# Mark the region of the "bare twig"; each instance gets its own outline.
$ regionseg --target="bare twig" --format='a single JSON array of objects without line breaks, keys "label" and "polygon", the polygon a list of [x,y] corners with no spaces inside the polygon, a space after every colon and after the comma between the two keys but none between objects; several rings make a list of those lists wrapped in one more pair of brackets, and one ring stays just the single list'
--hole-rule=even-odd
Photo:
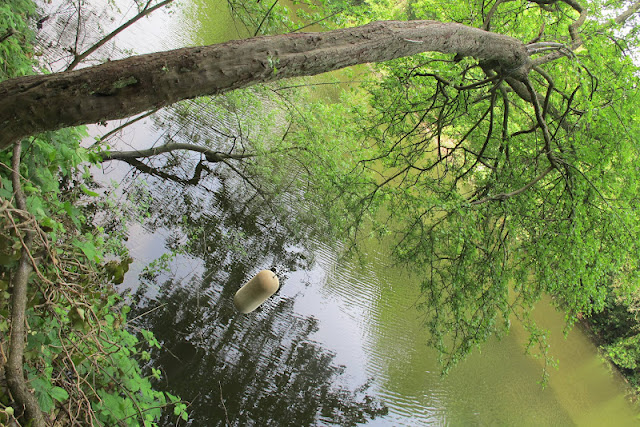
[{"label": "bare twig", "polygon": [[144,312],[137,316],[132,319],[127,320],[126,324],[128,324],[136,320],[153,312],[167,305],[167,303],[163,303],[155,307]]},{"label": "bare twig", "polygon": [[225,405],[223,397],[222,388],[220,381],[218,381],[219,383],[220,394],[220,398],[225,415],[226,423],[227,426],[231,425],[229,419],[227,409]]}]

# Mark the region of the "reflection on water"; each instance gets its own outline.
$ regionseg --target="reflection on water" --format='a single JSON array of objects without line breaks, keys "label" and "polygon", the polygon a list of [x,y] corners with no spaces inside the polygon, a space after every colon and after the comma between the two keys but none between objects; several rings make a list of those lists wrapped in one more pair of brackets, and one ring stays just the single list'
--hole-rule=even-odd
[{"label": "reflection on water", "polygon": [[143,321],[143,326],[153,330],[164,346],[153,359],[154,366],[164,371],[166,384],[159,385],[191,402],[190,411],[192,425],[314,425],[320,420],[341,425],[351,425],[387,411],[366,394],[366,386],[356,391],[340,385],[339,377],[344,368],[333,363],[334,355],[312,341],[310,337],[317,329],[317,321],[311,317],[301,317],[292,310],[293,299],[278,297],[252,316],[240,316],[233,308],[232,299],[235,287],[230,285],[244,279],[241,269],[231,269],[228,285],[217,281],[188,284],[167,281],[161,287],[159,295],[140,306],[141,311],[151,307],[161,307]]},{"label": "reflection on water", "polygon": [[[162,370],[166,378],[157,385],[189,401],[193,425],[313,425],[321,422],[351,425],[385,413],[387,409],[368,394],[368,384],[346,384],[340,379],[345,368],[335,363],[333,353],[313,340],[319,324],[315,317],[300,315],[294,311],[294,299],[281,291],[250,315],[240,315],[233,306],[233,297],[237,288],[262,267],[274,266],[280,274],[283,291],[300,283],[289,284],[287,272],[308,269],[309,263],[301,250],[301,245],[258,200],[248,203],[244,192],[234,191],[231,179],[219,174],[217,191],[187,190],[181,187],[164,184],[165,190],[154,197],[151,208],[152,215],[147,231],[152,232],[159,229],[172,230],[167,236],[188,235],[193,237],[186,249],[190,256],[202,259],[202,270],[185,282],[169,278],[156,285],[158,278],[152,275],[147,278],[148,284],[137,289],[132,317],[154,310],[138,319],[137,325],[152,330],[163,347],[151,356],[153,366]],[[168,246],[175,245],[176,238],[168,238]]]}]

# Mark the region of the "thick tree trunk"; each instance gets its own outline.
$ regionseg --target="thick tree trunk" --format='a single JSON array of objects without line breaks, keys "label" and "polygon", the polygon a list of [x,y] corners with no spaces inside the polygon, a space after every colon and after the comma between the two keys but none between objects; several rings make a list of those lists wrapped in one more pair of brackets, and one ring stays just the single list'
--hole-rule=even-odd
[{"label": "thick tree trunk", "polygon": [[205,95],[213,95],[240,88],[284,78],[313,75],[357,64],[385,61],[422,52],[432,51],[470,56],[496,65],[504,73],[520,79],[529,72],[530,62],[525,45],[514,38],[457,24],[432,21],[380,21],[360,27],[317,33],[306,33],[254,38],[209,46],[188,48],[133,57],[71,72],[17,78],[0,83],[0,150],[34,133],[71,126],[122,118],[179,101]]}]

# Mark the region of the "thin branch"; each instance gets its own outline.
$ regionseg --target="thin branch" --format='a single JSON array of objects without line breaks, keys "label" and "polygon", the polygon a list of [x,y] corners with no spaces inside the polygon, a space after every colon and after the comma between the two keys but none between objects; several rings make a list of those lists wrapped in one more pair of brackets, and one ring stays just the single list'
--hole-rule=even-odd
[{"label": "thin branch", "polygon": [[545,119],[543,110],[539,102],[537,94],[532,84],[529,79],[526,79],[524,83],[529,91],[532,103],[534,107],[537,122],[542,130],[543,136],[545,143],[545,154],[551,165],[561,172],[557,157],[553,154],[551,146],[552,138]]},{"label": "thin branch", "polygon": [[75,35],[75,40],[73,50],[74,57],[77,54],[78,50],[79,41],[80,33],[82,26],[82,2],[78,2],[77,15],[77,23]]},{"label": "thin branch", "polygon": [[145,316],[167,305],[169,303],[164,303],[146,311],[135,317],[131,319],[128,319],[126,323],[124,324],[129,324],[140,318]]},{"label": "thin branch", "polygon": [[[579,48],[583,43],[582,39],[577,36],[577,29],[585,22],[587,13],[586,8],[582,8],[578,3],[572,0],[564,0],[563,2],[569,5],[580,13],[580,17],[569,26],[569,31],[572,41],[570,48],[572,52]],[[619,15],[613,20],[613,24],[618,25],[622,25],[632,16],[640,10],[640,1],[636,1],[629,8]],[[538,66],[555,60],[564,55],[564,52],[558,51],[532,61],[534,66]],[[605,26],[605,28],[609,28],[613,25],[611,24]]]},{"label": "thin branch", "polygon": [[616,17],[614,21],[617,25],[621,25],[625,23],[629,18],[640,10],[640,1],[637,1],[631,5],[628,9]]},{"label": "thin branch", "polygon": [[347,81],[325,82],[313,83],[309,83],[293,85],[285,86],[273,89],[272,90],[273,92],[277,92],[282,90],[298,88],[303,87],[307,87],[323,85],[332,85],[345,84],[362,83],[365,81],[355,80],[351,80]]},{"label": "thin branch", "polygon": [[126,122],[110,131],[104,135],[95,143],[91,147],[95,146],[103,142],[111,136],[116,133],[128,126],[145,118],[150,116],[158,111],[158,109],[152,109],[152,110]]},{"label": "thin branch", "polygon": [[11,28],[10,28],[1,36],[0,37],[0,43],[4,42],[7,39],[15,34],[17,34],[16,33],[15,29]]},{"label": "thin branch", "polygon": [[522,187],[518,189],[508,193],[501,193],[493,196],[489,196],[482,199],[474,201],[469,204],[473,205],[478,205],[483,204],[490,201],[503,201],[510,198],[522,193],[526,191],[538,182],[554,169],[554,166],[549,166],[546,170],[536,177],[531,181]]},{"label": "thin branch", "polygon": [[275,7],[279,0],[275,0],[274,2],[261,21],[259,25],[254,34],[254,37],[256,37],[259,33],[262,27],[262,26],[272,11]]},{"label": "thin branch", "polygon": [[318,24],[323,21],[331,18],[343,12],[344,10],[345,9],[341,9],[327,16],[315,21],[300,27],[290,32],[290,33],[294,33],[298,31],[300,31],[314,25]]},{"label": "thin branch", "polygon": [[169,180],[186,185],[195,185],[199,183],[204,170],[210,171],[203,163],[201,160],[197,165],[192,178],[186,179],[173,174],[168,173],[148,165],[135,158],[130,158],[126,159],[117,159],[123,161],[133,167],[138,171],[164,179]]},{"label": "thin branch", "polygon": [[485,17],[482,27],[485,31],[489,31],[490,29],[491,20],[493,17],[499,6],[503,3],[505,3],[513,0],[496,0],[496,1],[489,11]]},{"label": "thin branch", "polygon": [[220,396],[220,400],[222,404],[223,409],[225,414],[226,421],[226,425],[229,426],[231,425],[229,419],[227,409],[223,398],[222,387],[220,381],[217,382],[219,382]]},{"label": "thin branch", "polygon": [[442,84],[446,86],[452,87],[457,90],[460,91],[468,90],[477,88],[482,87],[500,78],[499,74],[496,74],[480,81],[468,84],[463,86],[455,84],[434,73],[413,73],[413,75],[421,77],[432,77]]},{"label": "thin branch", "polygon": [[[506,77],[505,80],[511,88],[520,98],[528,103],[533,103],[533,97],[529,89],[522,81],[510,77]],[[572,126],[565,120],[563,120],[563,114],[554,107],[553,105],[549,104],[548,109],[548,114],[555,120],[559,122],[563,129],[569,132],[572,130]],[[545,97],[541,94],[534,91],[535,97],[538,103],[544,103]],[[512,135],[512,137],[523,133],[529,133],[529,131],[524,132],[520,131]],[[535,128],[531,130],[535,130]]]},{"label": "thin branch", "polygon": [[541,26],[541,27],[536,37],[530,41],[529,42],[528,44],[532,44],[540,41],[544,33],[546,26],[546,24],[544,20],[543,19]]},{"label": "thin branch", "polygon": [[609,202],[604,196],[594,183],[587,177],[585,173],[575,166],[568,163],[568,166],[578,172],[585,180],[594,190],[611,211],[618,219],[620,221],[630,237],[633,239],[635,234],[630,230],[628,225],[619,215],[617,211]]}]

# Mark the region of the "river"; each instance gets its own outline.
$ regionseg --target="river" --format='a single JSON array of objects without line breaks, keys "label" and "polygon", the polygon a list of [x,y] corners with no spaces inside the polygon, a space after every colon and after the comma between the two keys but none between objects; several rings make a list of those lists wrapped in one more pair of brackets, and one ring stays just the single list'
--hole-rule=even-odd
[{"label": "river", "polygon": [[[340,257],[336,247],[307,235],[294,239],[287,230],[287,216],[278,216],[247,196],[247,187],[232,172],[221,167],[215,169],[206,186],[186,187],[149,178],[146,186],[138,186],[128,170],[113,164],[104,170],[104,181],[114,180],[137,192],[148,216],[143,222],[131,222],[128,244],[135,261],[121,290],[130,292],[135,315],[142,315],[137,324],[153,330],[163,347],[153,353],[153,364],[164,372],[159,386],[188,400],[192,426],[235,425],[349,425],[358,423],[378,426],[465,425],[637,425],[639,411],[627,401],[628,386],[599,356],[596,347],[578,327],[563,336],[563,317],[545,301],[536,308],[536,318],[551,331],[552,356],[558,359],[559,369],[551,371],[548,387],[541,388],[542,361],[524,354],[525,332],[515,321],[510,334],[501,340],[492,339],[442,378],[435,352],[429,349],[417,309],[418,281],[405,271],[390,266],[384,245],[373,241],[363,244],[365,264]],[[238,38],[242,30],[226,12],[226,2],[201,0],[173,6],[170,14],[158,11],[122,35],[119,46],[139,53]],[[147,148],[168,135],[190,135],[203,127],[233,127],[232,118],[208,116],[211,122],[188,131],[171,110],[127,128],[116,140],[119,147]],[[260,309],[249,315],[237,314],[231,302],[236,289],[259,270],[275,266],[281,274],[282,289]],[[140,278],[144,265],[183,243],[185,234],[194,237],[188,255],[178,255],[163,274]],[[172,424],[177,420],[167,417],[163,423]]]}]

